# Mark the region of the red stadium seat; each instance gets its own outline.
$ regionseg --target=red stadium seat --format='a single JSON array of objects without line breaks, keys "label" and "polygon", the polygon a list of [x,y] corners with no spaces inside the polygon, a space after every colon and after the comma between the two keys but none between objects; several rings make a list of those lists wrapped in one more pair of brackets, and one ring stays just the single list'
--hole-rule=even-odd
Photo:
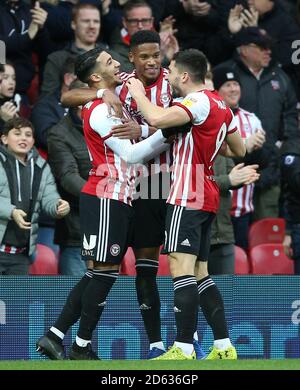
[{"label": "red stadium seat", "polygon": [[30,266],[29,274],[32,275],[58,275],[58,260],[54,252],[51,248],[46,246],[42,244],[37,244],[36,255],[34,263]]},{"label": "red stadium seat", "polygon": [[168,257],[167,255],[160,254],[159,261],[158,275],[161,276],[169,276],[170,274],[170,270],[169,266]]},{"label": "red stadium seat", "polygon": [[[120,273],[120,275],[136,276],[135,261],[135,257],[132,248],[128,248],[128,249],[121,264]],[[168,262],[167,255],[160,255],[159,260],[158,276],[168,276],[170,275],[170,271]]]},{"label": "red stadium seat", "polygon": [[246,252],[240,247],[239,246],[235,246],[235,274],[249,274],[250,272],[250,266]]},{"label": "red stadium seat", "polygon": [[284,252],[284,248],[282,244],[262,244],[256,246],[250,250],[250,258],[251,266],[253,274],[266,274],[270,275],[277,274],[294,274],[294,261],[287,257]]},{"label": "red stadium seat", "polygon": [[285,220],[282,218],[265,218],[255,222],[250,226],[249,235],[249,250],[257,245],[268,243],[282,243],[284,239],[285,233]]}]

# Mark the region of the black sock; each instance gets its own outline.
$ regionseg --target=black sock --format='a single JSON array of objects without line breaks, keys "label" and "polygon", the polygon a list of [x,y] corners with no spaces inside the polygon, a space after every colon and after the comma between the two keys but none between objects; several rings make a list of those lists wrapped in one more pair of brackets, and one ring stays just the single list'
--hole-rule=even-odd
[{"label": "black sock", "polygon": [[158,267],[158,261],[147,259],[138,259],[136,262],[136,269],[137,275],[135,281],[138,300],[146,332],[150,343],[158,342],[162,340],[161,333],[160,308],[160,299],[156,279]]},{"label": "black sock", "polygon": [[80,320],[79,329],[77,335],[81,338],[85,340],[91,340],[92,336],[92,333],[96,327],[99,320],[103,311],[104,307],[106,303],[105,300],[112,287],[118,276],[118,270],[112,270],[104,271],[94,270],[92,279],[84,292],[82,299],[82,308]]},{"label": "black sock", "polygon": [[217,287],[211,278],[208,276],[204,278],[197,282],[198,287],[199,299],[199,304],[205,317],[207,322],[212,329],[214,336],[215,340],[227,338],[229,337],[225,315],[223,299]]},{"label": "black sock", "polygon": [[185,275],[173,279],[174,287],[174,310],[177,329],[176,341],[186,343],[193,344],[193,337],[195,330],[195,326],[196,318],[198,314],[198,294],[196,281],[195,276],[191,275]]},{"label": "black sock", "polygon": [[[91,280],[92,276],[92,270],[88,270],[85,274],[80,280],[73,288],[69,294],[66,302],[57,320],[53,326],[64,334],[66,333],[71,326],[77,322],[80,317],[81,311],[81,301],[83,293]],[[47,336],[53,339],[58,342],[62,342],[62,339],[55,334],[50,330],[47,332]]]}]

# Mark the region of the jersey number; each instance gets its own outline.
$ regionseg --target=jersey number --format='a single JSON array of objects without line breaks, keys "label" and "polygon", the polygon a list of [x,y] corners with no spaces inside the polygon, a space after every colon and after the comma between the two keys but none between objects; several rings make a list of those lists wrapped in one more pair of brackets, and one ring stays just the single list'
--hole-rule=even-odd
[{"label": "jersey number", "polygon": [[226,123],[223,123],[217,135],[216,144],[215,150],[210,160],[210,162],[212,162],[217,154],[222,145],[225,138],[227,134],[227,128]]}]

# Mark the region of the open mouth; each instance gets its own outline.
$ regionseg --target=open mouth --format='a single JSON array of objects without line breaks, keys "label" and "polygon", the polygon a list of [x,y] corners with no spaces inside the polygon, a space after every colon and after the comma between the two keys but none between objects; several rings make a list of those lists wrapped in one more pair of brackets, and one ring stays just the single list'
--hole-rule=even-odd
[{"label": "open mouth", "polygon": [[27,148],[27,144],[23,143],[18,144],[18,146],[22,148]]}]

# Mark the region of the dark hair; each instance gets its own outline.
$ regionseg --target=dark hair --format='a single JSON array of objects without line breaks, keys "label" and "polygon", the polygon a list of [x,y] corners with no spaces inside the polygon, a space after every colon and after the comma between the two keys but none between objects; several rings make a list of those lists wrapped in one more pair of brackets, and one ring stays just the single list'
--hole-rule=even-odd
[{"label": "dark hair", "polygon": [[136,32],[136,33],[132,35],[130,43],[130,49],[131,49],[139,45],[147,43],[157,43],[160,45],[161,42],[159,34],[157,32],[149,30],[141,30]]},{"label": "dark hair", "polygon": [[2,135],[8,135],[9,131],[10,131],[15,128],[15,129],[19,129],[24,127],[28,127],[32,129],[33,135],[34,137],[34,127],[33,125],[28,119],[20,117],[14,117],[6,122],[3,127],[2,131]]},{"label": "dark hair", "polygon": [[207,73],[208,64],[206,56],[200,51],[196,49],[186,49],[188,50],[180,51],[175,54],[173,59],[176,63],[176,67],[180,69],[180,70],[184,70],[188,72],[193,82],[200,82],[205,83],[205,77]]},{"label": "dark hair", "polygon": [[67,73],[75,73],[75,57],[73,56],[69,56],[65,61],[62,68],[62,76]]},{"label": "dark hair", "polygon": [[151,7],[146,1],[142,0],[129,0],[125,5],[123,9],[123,13],[125,20],[127,17],[129,12],[134,9],[137,8],[146,7],[150,9],[152,14],[152,10]]},{"label": "dark hair", "polygon": [[79,80],[83,82],[84,83],[88,83],[90,75],[92,74],[96,65],[96,60],[100,54],[101,52],[105,50],[103,46],[98,46],[100,47],[95,48],[84,53],[78,56],[77,56],[75,64],[75,73]]}]

